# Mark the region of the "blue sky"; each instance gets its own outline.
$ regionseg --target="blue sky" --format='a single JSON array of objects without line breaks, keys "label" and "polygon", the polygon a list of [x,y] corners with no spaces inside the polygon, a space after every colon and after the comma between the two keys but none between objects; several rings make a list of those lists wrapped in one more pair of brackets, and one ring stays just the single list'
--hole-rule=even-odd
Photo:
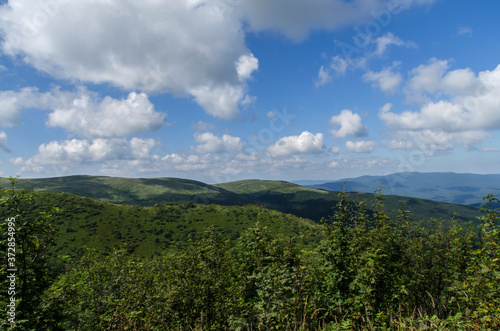
[{"label": "blue sky", "polygon": [[500,47],[498,15],[500,6],[496,1],[428,0],[276,0],[166,0],[160,1],[20,0],[0,2],[0,176],[49,177],[79,174],[138,177],[184,177],[212,183],[250,178],[295,180],[304,179],[337,179],[371,174],[381,175],[403,171],[497,173],[500,157]]}]

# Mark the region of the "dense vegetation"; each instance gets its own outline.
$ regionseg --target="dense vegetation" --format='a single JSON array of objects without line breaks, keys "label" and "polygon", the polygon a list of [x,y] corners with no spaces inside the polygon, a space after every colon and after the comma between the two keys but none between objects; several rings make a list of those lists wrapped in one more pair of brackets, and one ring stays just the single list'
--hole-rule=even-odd
[{"label": "dense vegetation", "polygon": [[[390,218],[384,210],[385,197],[377,193],[370,214],[364,201],[349,199],[347,193],[341,192],[332,216],[322,222],[322,235],[317,239],[307,242],[308,231],[297,234],[272,231],[266,214],[236,237],[210,226],[203,234],[189,236],[185,245],[173,243],[165,250],[152,255],[130,254],[126,249],[117,249],[106,256],[96,250],[88,250],[80,259],[49,254],[56,239],[58,220],[65,212],[56,209],[33,218],[28,214],[37,210],[34,199],[24,193],[11,189],[2,192],[2,232],[8,227],[5,215],[16,218],[19,297],[16,302],[16,329],[59,330],[326,330],[396,329],[417,330],[427,329],[496,330],[500,328],[500,233],[498,212],[490,206],[497,200],[493,194],[486,197],[487,204],[477,227],[450,220],[432,219],[424,223],[411,222],[411,215],[404,203],[395,217]],[[1,258],[5,261],[8,241],[5,235],[0,243]],[[0,286],[7,289],[6,265],[2,263]],[[9,298],[4,290],[0,294],[2,310],[8,304]],[[10,325],[3,312],[0,328],[7,329]],[[175,206],[181,213],[197,205]],[[139,216],[139,207],[125,206],[136,210]],[[153,207],[146,212],[155,214]]]}]

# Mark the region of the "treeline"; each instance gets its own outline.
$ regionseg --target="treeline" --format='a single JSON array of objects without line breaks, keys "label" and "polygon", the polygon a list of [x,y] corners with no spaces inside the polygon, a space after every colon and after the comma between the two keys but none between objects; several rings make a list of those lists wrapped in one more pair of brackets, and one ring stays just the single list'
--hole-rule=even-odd
[{"label": "treeline", "polygon": [[[44,231],[44,235],[28,230],[37,224],[22,224],[23,198],[12,191],[3,201],[3,207],[14,211],[20,225],[19,259],[26,257],[26,269],[19,263],[20,288],[27,294],[19,298],[15,328],[30,330],[430,330],[498,330],[500,326],[500,244],[499,215],[490,205],[498,200],[493,194],[486,197],[487,203],[479,228],[461,225],[453,220],[433,220],[417,225],[410,221],[411,216],[404,205],[393,220],[384,211],[384,196],[378,193],[373,215],[367,215],[364,201],[349,201],[345,192],[339,193],[340,199],[330,219],[323,220],[324,234],[314,249],[306,249],[298,244],[303,238],[279,237],[267,230],[263,219],[234,242],[210,229],[185,245],[148,259],[135,257],[122,248],[105,257],[94,251],[88,251],[81,260],[69,263],[62,270],[50,269],[48,259],[44,259],[43,251],[50,243],[50,231]],[[5,268],[3,263],[1,272],[2,292],[0,299],[3,310],[9,299],[5,291]],[[41,215],[42,223],[53,224],[53,215]],[[10,325],[6,318],[0,328],[7,329]],[[2,240],[2,255],[7,244]]]}]

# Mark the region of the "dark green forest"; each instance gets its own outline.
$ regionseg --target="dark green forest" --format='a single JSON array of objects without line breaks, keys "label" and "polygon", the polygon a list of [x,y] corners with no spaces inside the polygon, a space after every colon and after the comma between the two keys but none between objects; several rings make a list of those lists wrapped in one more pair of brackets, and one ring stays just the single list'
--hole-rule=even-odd
[{"label": "dark green forest", "polygon": [[[255,205],[241,206],[200,205],[192,202],[145,207],[116,205],[60,193],[17,190],[12,179],[12,187],[1,190],[0,222],[2,231],[0,254],[2,261],[0,275],[2,317],[0,329],[31,330],[498,330],[500,326],[500,216],[493,204],[499,201],[493,193],[485,197],[481,216],[468,222],[454,217],[415,220],[407,204],[402,201],[398,210],[388,214],[385,196],[377,191],[370,202],[339,191],[336,205],[331,206],[331,215],[318,223]],[[15,325],[9,321],[11,300],[8,255],[13,230],[15,234],[15,264],[16,268]]]}]

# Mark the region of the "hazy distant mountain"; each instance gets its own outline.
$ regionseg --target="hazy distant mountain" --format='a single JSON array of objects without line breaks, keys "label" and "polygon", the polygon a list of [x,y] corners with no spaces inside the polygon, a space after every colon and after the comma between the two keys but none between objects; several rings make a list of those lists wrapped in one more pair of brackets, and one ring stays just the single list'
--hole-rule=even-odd
[{"label": "hazy distant mountain", "polygon": [[371,193],[383,186],[382,192],[385,194],[406,196],[460,204],[479,206],[483,201],[482,197],[490,193],[500,193],[500,174],[483,175],[479,174],[457,173],[423,173],[414,172],[410,173],[400,173],[383,176],[363,176],[355,178],[349,178],[321,184],[311,185],[307,187],[336,191],[341,190],[347,179],[346,190],[351,191],[358,191],[367,193]]}]

